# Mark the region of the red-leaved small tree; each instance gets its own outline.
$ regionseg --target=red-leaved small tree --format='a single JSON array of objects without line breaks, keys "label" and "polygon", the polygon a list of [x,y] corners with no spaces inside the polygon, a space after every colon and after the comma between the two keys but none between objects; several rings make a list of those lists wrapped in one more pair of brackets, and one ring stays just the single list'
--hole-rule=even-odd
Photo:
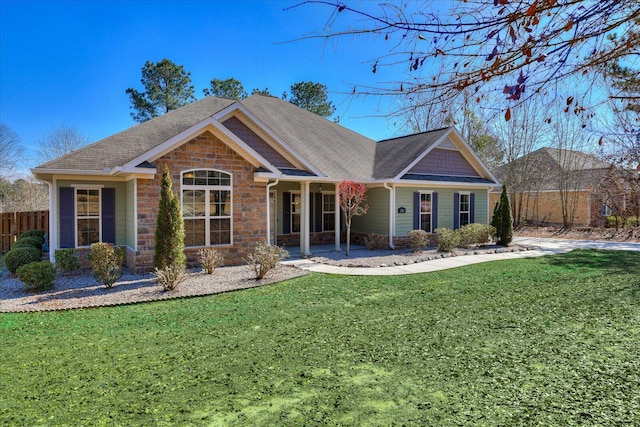
[{"label": "red-leaved small tree", "polygon": [[350,251],[350,236],[352,217],[359,216],[366,214],[369,206],[366,203],[366,191],[367,189],[365,184],[357,183],[351,180],[342,180],[339,185],[339,196],[338,201],[341,209],[344,215],[347,235],[346,238],[346,255],[349,255]]}]

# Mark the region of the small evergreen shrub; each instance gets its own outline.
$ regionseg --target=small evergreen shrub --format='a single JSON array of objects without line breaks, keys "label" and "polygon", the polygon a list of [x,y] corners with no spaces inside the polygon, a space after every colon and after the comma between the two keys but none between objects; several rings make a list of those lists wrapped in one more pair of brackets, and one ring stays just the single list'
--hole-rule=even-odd
[{"label": "small evergreen shrub", "polygon": [[17,246],[17,244],[24,245],[30,245],[37,248],[38,250],[42,251],[42,249],[44,241],[43,239],[38,237],[32,236],[22,237],[22,235],[16,243]]},{"label": "small evergreen shrub", "polygon": [[253,268],[257,279],[261,279],[272,269],[276,267],[278,262],[283,259],[288,257],[289,253],[284,248],[274,245],[270,245],[263,242],[257,242],[253,251],[246,259],[247,263]]},{"label": "small evergreen shrub", "polygon": [[171,291],[177,288],[178,285],[185,280],[186,276],[185,267],[186,266],[179,264],[172,265],[166,266],[160,269],[156,268],[155,271],[156,279],[165,291]]},{"label": "small evergreen shrub", "polygon": [[14,244],[13,243],[12,249],[23,248],[33,248],[38,249],[38,248],[30,243],[26,242],[21,242],[19,241]]},{"label": "small evergreen shrub", "polygon": [[204,271],[208,274],[212,274],[216,268],[222,264],[223,258],[219,251],[215,249],[211,248],[205,248],[198,251],[199,261]]},{"label": "small evergreen shrub", "polygon": [[429,237],[427,233],[421,229],[416,230],[410,230],[408,233],[408,241],[410,246],[414,252],[421,252],[424,248],[428,246],[429,242]]},{"label": "small evergreen shrub", "polygon": [[39,238],[43,243],[44,241],[45,231],[43,230],[29,230],[24,232],[19,236],[19,240],[25,237],[35,237]]},{"label": "small evergreen shrub", "polygon": [[14,244],[14,247],[5,254],[5,264],[8,270],[12,273],[16,273],[17,269],[22,266],[28,264],[32,262],[39,261],[41,257],[41,251],[36,248],[32,246],[18,247],[16,248]]},{"label": "small evergreen shrub", "polygon": [[501,195],[496,204],[492,218],[491,224],[495,229],[494,239],[498,245],[508,246],[511,242],[513,237],[513,219],[506,186],[503,186]]},{"label": "small evergreen shrub", "polygon": [[38,261],[23,265],[17,269],[17,275],[20,281],[24,283],[27,290],[36,290],[40,291],[53,289],[55,277],[55,267],[48,261],[36,262]]},{"label": "small evergreen shrub", "polygon": [[172,189],[172,183],[168,167],[165,163],[161,183],[159,204],[155,235],[155,249],[153,261],[154,267],[161,270],[166,266],[181,265],[186,265],[186,258],[184,252],[184,241],[185,235],[184,228],[184,224],[179,196]]},{"label": "small evergreen shrub", "polygon": [[111,243],[92,243],[88,257],[94,277],[102,284],[109,289],[119,279],[122,274],[125,251],[121,247],[115,248]]},{"label": "small evergreen shrub", "polygon": [[453,230],[445,228],[439,228],[435,230],[437,236],[438,251],[443,252],[449,252],[460,245],[460,234],[457,230]]},{"label": "small evergreen shrub", "polygon": [[76,254],[75,248],[69,248],[65,249],[55,250],[55,264],[56,268],[68,274],[72,274],[76,272],[81,266]]}]

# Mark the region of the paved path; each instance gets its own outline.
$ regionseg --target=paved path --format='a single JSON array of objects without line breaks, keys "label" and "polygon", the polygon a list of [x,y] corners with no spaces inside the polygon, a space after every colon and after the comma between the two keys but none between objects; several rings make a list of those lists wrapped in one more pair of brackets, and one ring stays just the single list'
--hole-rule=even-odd
[{"label": "paved path", "polygon": [[282,262],[285,264],[292,265],[315,272],[332,274],[351,275],[398,275],[431,272],[485,262],[503,260],[535,257],[563,253],[576,249],[598,249],[621,250],[640,251],[640,243],[631,243],[607,241],[576,240],[562,239],[516,237],[513,242],[525,246],[535,247],[539,248],[527,251],[495,254],[469,255],[439,259],[401,266],[363,268],[341,267],[317,263],[306,259],[296,259]]}]

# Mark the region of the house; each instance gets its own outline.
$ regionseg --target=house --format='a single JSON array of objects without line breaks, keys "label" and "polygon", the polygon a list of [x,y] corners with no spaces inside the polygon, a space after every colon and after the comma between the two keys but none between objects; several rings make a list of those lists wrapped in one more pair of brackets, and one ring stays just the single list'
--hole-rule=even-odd
[{"label": "house", "polygon": [[[605,225],[606,217],[614,212],[620,212],[623,205],[625,209],[632,206],[628,203],[633,197],[632,182],[628,180],[629,172],[618,167],[593,155],[578,151],[558,148],[544,147],[532,152],[498,168],[494,172],[496,177],[508,187],[512,205],[512,212],[517,225],[523,221],[539,224],[590,226]],[[499,192],[493,191],[490,196],[491,212],[499,196]]]},{"label": "house", "polygon": [[437,227],[455,228],[470,222],[487,223],[489,218],[489,190],[498,185],[497,180],[475,154],[455,128],[446,128],[377,142],[280,99],[261,95],[254,95],[241,101],[207,97],[106,138],[32,169],[36,177],[49,185],[51,218],[50,225],[51,258],[55,249],[73,247],[82,251],[95,241],[111,242],[126,247],[128,267],[138,270],[151,267],[162,169],[167,164],[173,181],[173,190],[179,194],[184,218],[186,255],[192,264],[200,247],[214,247],[220,250],[228,264],[241,263],[257,241],[267,241],[309,255],[313,244],[331,244],[340,249],[343,225],[336,201],[340,180],[349,179],[367,184],[369,213],[353,221],[352,232],[355,236],[375,235],[379,244],[392,248],[406,240],[407,231],[420,227],[431,233]]}]

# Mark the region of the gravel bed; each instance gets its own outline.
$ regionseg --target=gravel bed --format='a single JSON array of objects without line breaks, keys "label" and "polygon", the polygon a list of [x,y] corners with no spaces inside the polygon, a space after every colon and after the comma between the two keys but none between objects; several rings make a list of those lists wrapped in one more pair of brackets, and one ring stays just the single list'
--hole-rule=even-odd
[{"label": "gravel bed", "polygon": [[309,258],[312,261],[323,264],[346,267],[359,267],[364,268],[398,266],[412,264],[444,258],[466,255],[476,255],[490,253],[502,253],[523,251],[532,249],[532,248],[514,244],[507,247],[493,245],[489,245],[466,249],[456,249],[450,252],[438,252],[436,248],[427,248],[421,252],[413,252],[409,249],[383,250],[370,250],[359,248],[351,251],[350,255],[346,256],[343,252],[328,252],[324,253],[320,256],[313,256]]},{"label": "gravel bed", "polygon": [[210,275],[200,272],[190,272],[186,280],[173,291],[165,291],[156,281],[153,275],[135,275],[127,271],[111,288],[106,288],[95,280],[89,273],[85,272],[71,276],[57,274],[54,290],[39,292],[26,292],[23,284],[15,277],[10,276],[6,269],[0,273],[0,312],[16,312],[60,310],[118,305],[148,301],[206,295],[267,285],[305,275],[310,272],[293,267],[281,265],[272,270],[262,280],[257,280],[251,267],[244,265],[218,268]]},{"label": "gravel bed", "polygon": [[[246,265],[217,268],[211,276],[198,271],[190,272],[186,280],[173,291],[164,291],[152,275],[136,275],[125,270],[125,274],[109,289],[100,284],[87,272],[71,276],[57,274],[54,290],[39,292],[26,292],[23,284],[14,276],[10,276],[6,269],[0,273],[0,312],[46,311],[96,307],[127,304],[139,302],[207,295],[266,285],[309,274],[308,271],[289,266],[280,265],[271,271],[261,280],[256,280],[252,268]],[[454,256],[522,251],[531,248],[515,245],[507,247],[488,245],[466,250],[457,249],[448,253],[440,253],[434,248],[428,248],[421,252],[415,253],[408,249],[386,250],[370,250],[359,248],[352,250],[350,256],[346,256],[344,252],[326,252],[309,258],[312,262],[345,267],[382,267],[406,265]]]}]

